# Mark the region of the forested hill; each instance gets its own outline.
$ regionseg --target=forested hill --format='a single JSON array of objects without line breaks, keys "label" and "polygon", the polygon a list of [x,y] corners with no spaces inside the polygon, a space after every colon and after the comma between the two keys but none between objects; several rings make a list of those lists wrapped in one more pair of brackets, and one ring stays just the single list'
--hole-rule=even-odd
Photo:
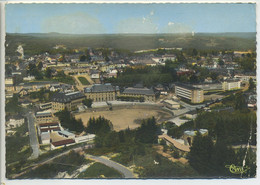
[{"label": "forested hill", "polygon": [[234,50],[249,50],[247,49],[255,50],[256,46],[256,33],[197,33],[193,36],[190,34],[121,34],[87,35],[76,35],[53,33],[40,34],[35,33],[29,34],[11,34],[7,33],[6,38],[6,55],[14,55],[18,45],[22,44],[26,55],[37,54],[52,49],[56,45],[62,44],[63,45],[70,49],[86,47],[97,48],[101,47],[106,48],[110,48],[123,49],[132,51],[165,47],[166,48],[184,48],[182,49],[191,48],[201,49]]}]

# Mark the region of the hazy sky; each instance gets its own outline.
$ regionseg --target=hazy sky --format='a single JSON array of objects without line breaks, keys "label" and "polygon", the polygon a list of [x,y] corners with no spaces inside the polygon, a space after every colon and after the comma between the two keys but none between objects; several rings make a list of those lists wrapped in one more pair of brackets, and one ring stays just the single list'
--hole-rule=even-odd
[{"label": "hazy sky", "polygon": [[255,4],[8,4],[6,7],[6,31],[9,33],[44,33],[53,32],[77,34],[124,33],[163,33],[196,32],[256,32],[256,9]]}]

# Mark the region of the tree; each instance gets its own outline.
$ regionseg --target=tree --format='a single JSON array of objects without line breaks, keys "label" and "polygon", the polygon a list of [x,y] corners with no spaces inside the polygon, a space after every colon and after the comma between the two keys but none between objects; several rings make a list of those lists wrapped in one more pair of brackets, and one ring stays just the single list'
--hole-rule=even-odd
[{"label": "tree", "polygon": [[37,69],[41,71],[43,66],[43,63],[40,61],[37,66]]},{"label": "tree", "polygon": [[210,165],[211,164],[212,171],[211,169],[211,175],[220,176],[234,176],[230,172],[226,167],[226,165],[237,164],[236,159],[235,153],[233,149],[229,147],[228,146],[225,140],[219,138],[214,146],[212,153]]},{"label": "tree", "polygon": [[174,137],[175,138],[180,138],[183,134],[182,130],[177,126],[176,125],[174,126],[173,127],[169,129],[167,134]]},{"label": "tree", "polygon": [[90,118],[87,124],[86,131],[86,132],[94,134],[101,135],[105,134],[113,130],[113,126],[110,120],[108,120],[103,117],[99,116],[97,119],[93,117],[94,118]]},{"label": "tree", "polygon": [[138,128],[136,132],[136,141],[143,143],[157,143],[158,138],[157,133],[158,135],[158,126],[156,124],[155,118],[153,117],[142,121],[141,127]]},{"label": "tree", "polygon": [[87,49],[85,52],[86,56],[85,54],[86,58],[85,61],[86,59],[89,63],[91,60],[91,58],[89,50]]},{"label": "tree", "polygon": [[50,68],[46,68],[45,74],[46,78],[51,78],[52,76],[52,69]]},{"label": "tree", "polygon": [[256,87],[256,86],[252,78],[250,78],[249,81],[249,86],[248,90],[251,91],[255,89]]},{"label": "tree", "polygon": [[83,104],[89,108],[93,107],[92,106],[93,100],[91,99],[87,99],[87,97],[84,101],[83,99]]},{"label": "tree", "polygon": [[224,65],[224,61],[220,59],[219,58],[218,63],[221,67],[222,66]]},{"label": "tree", "polygon": [[208,136],[202,136],[198,131],[198,133],[194,138],[192,145],[190,149],[189,158],[189,162],[192,167],[199,173],[203,175],[208,175],[211,170],[211,158],[213,150],[213,143],[210,137]]},{"label": "tree", "polygon": [[32,76],[36,76],[34,77],[38,80],[43,79],[43,75],[42,74],[38,69],[35,64],[30,63],[28,67],[27,73]]},{"label": "tree", "polygon": [[62,127],[66,128],[72,131],[74,131],[78,133],[82,132],[84,129],[83,123],[82,120],[76,120],[75,117],[73,117],[69,111],[65,108],[64,110],[57,113],[56,114],[58,117],[61,123]]},{"label": "tree", "polygon": [[87,56],[86,58],[86,55],[81,55],[80,58],[81,63],[82,62],[86,60]]},{"label": "tree", "polygon": [[247,105],[245,97],[242,93],[237,93],[235,96],[235,109],[242,110],[243,109],[247,109]]},{"label": "tree", "polygon": [[198,55],[198,51],[194,48],[192,51],[192,56],[197,56]]},{"label": "tree", "polygon": [[109,58],[106,54],[105,59],[105,61],[108,62],[111,60]]}]

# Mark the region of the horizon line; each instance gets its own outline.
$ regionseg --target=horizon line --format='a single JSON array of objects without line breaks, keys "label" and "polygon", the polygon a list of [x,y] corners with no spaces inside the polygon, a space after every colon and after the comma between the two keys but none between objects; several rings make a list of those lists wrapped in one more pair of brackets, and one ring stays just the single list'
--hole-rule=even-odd
[{"label": "horizon line", "polygon": [[53,34],[70,35],[138,35],[145,35],[168,34],[195,34],[208,33],[212,34],[229,33],[257,33],[256,31],[250,32],[231,32],[233,31],[229,32],[228,31],[226,32],[187,32],[171,33],[68,33],[52,32],[44,32],[46,33],[36,32],[20,33],[10,32],[6,32],[6,34]]}]

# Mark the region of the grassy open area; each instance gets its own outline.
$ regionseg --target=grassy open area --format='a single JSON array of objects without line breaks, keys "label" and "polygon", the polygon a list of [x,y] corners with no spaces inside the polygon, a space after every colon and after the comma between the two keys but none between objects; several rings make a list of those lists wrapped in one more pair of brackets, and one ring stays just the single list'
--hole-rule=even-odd
[{"label": "grassy open area", "polygon": [[78,178],[122,178],[122,174],[121,174],[117,171],[114,169],[100,163],[95,163],[89,167],[86,171],[79,174]]},{"label": "grassy open area", "polygon": [[[117,162],[127,166],[131,166],[134,165],[134,172],[137,173],[140,178],[193,178],[197,176],[197,172],[188,164],[182,163],[177,160],[176,161],[178,162],[173,162],[160,154],[155,150],[155,148],[150,145],[148,145],[144,147],[142,152],[138,154],[132,155],[126,152],[122,152],[115,156],[110,159],[113,160]],[[156,165],[154,161],[158,162]],[[182,160],[186,160],[183,157]]]},{"label": "grassy open area", "polygon": [[78,77],[79,81],[83,84],[81,85],[90,85],[89,81],[84,77]]},{"label": "grassy open area", "polygon": [[89,119],[89,118],[93,117],[98,118],[96,117],[102,116],[107,119],[110,120],[113,124],[114,130],[118,131],[121,130],[127,129],[129,127],[130,129],[134,129],[140,126],[139,122],[142,118],[143,119],[149,118],[154,116],[158,121],[165,119],[170,119],[171,115],[170,113],[164,111],[159,108],[156,109],[151,107],[152,108],[147,107],[146,109],[144,108],[129,109],[125,108],[111,111],[86,112],[75,116],[76,119],[82,119],[84,125],[86,126]]}]

